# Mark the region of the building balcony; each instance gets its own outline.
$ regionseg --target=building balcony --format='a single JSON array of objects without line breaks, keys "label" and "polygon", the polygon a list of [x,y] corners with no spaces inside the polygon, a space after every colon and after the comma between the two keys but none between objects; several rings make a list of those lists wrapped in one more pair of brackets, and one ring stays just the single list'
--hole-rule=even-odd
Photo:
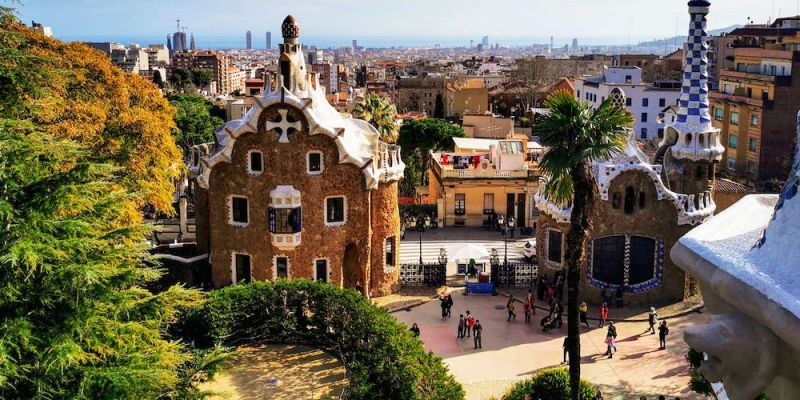
[{"label": "building balcony", "polygon": [[741,95],[732,94],[728,94],[720,92],[710,92],[709,95],[710,99],[714,100],[734,102],[734,103],[745,104],[765,109],[772,109],[773,101],[746,97]]},{"label": "building balcony", "polygon": [[438,153],[432,153],[431,164],[432,170],[440,179],[445,180],[480,179],[520,179],[533,180],[537,179],[541,174],[536,167],[536,163],[528,162],[524,163],[522,168],[516,169],[499,169],[491,162],[487,159],[484,159],[478,164],[457,165],[452,163],[441,163],[442,154]]}]

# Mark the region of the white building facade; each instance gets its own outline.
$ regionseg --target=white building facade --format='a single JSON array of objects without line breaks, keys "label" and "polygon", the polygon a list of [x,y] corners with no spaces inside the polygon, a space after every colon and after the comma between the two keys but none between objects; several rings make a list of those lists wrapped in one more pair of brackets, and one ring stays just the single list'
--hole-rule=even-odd
[{"label": "white building facade", "polygon": [[626,107],[635,117],[634,133],[636,138],[644,140],[654,140],[663,138],[665,126],[659,115],[666,107],[677,104],[680,94],[681,82],[668,81],[649,83],[642,81],[642,70],[637,67],[604,67],[603,76],[579,78],[575,80],[575,96],[580,101],[585,101],[595,108],[608,98],[612,90],[619,88],[626,94]]}]

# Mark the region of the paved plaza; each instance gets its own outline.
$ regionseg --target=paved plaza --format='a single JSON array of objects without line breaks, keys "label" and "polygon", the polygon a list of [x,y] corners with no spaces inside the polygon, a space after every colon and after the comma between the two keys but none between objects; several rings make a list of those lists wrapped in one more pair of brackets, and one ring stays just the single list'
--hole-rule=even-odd
[{"label": "paved plaza", "polygon": [[[494,396],[499,398],[510,385],[529,376],[540,369],[561,364],[563,355],[562,346],[567,326],[547,333],[542,332],[538,324],[546,311],[538,310],[530,325],[525,324],[521,304],[516,309],[518,316],[516,321],[507,322],[506,297],[473,295],[463,296],[460,290],[453,293],[454,303],[451,319],[442,322],[439,302],[434,300],[407,311],[402,311],[392,314],[400,321],[410,326],[414,321],[419,325],[425,348],[442,357],[456,379],[464,385],[468,399],[481,400]],[[659,350],[658,335],[641,335],[647,327],[647,322],[621,322],[617,324],[618,336],[618,351],[612,360],[604,356],[606,328],[595,328],[597,321],[590,321],[593,325],[592,330],[582,327],[582,377],[601,387],[607,398],[621,399],[636,398],[644,394],[649,399],[661,394],[684,399],[701,399],[688,389],[689,371],[685,356],[688,347],[682,340],[682,332],[685,327],[705,322],[708,318],[702,314],[694,313],[689,315],[668,320],[670,333],[667,339],[667,350]],[[472,338],[457,339],[458,315],[469,309],[483,326],[483,348],[475,350]],[[589,315],[595,315],[598,310],[590,308]]]}]

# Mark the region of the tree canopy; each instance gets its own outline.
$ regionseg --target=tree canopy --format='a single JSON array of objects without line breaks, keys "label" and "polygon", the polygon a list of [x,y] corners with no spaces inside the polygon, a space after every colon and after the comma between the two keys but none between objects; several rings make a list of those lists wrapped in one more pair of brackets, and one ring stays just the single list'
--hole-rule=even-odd
[{"label": "tree canopy", "polygon": [[452,137],[466,137],[462,128],[449,123],[445,120],[433,118],[424,118],[419,120],[413,120],[401,126],[397,143],[402,147],[402,157],[406,166],[405,177],[401,184],[400,190],[402,195],[411,196],[415,195],[415,187],[427,183],[427,174],[431,151],[452,150],[454,145]]},{"label": "tree canopy", "polygon": [[193,146],[199,144],[212,142],[215,129],[224,124],[224,120],[211,114],[216,108],[214,105],[201,96],[186,94],[176,94],[168,97],[170,103],[176,110],[174,118],[177,129],[175,135],[176,142],[184,151],[184,155],[188,154],[188,150]]},{"label": "tree canopy", "polygon": [[133,192],[132,200],[138,207],[149,203],[159,210],[170,211],[174,187],[170,181],[182,172],[181,154],[170,133],[176,128],[171,118],[174,111],[154,84],[138,76],[129,74],[113,66],[108,56],[82,43],[66,43],[47,37],[23,25],[10,15],[0,15],[0,115],[30,121],[44,132],[56,138],[74,140],[88,149],[93,161],[123,166],[122,183]]},{"label": "tree canopy", "polygon": [[179,308],[197,303],[200,293],[175,287],[156,296],[141,287],[157,278],[161,273],[144,259],[148,229],[125,211],[124,204],[129,196],[121,182],[118,168],[105,164],[96,164],[76,142],[56,139],[27,122],[0,119],[0,226],[0,314],[0,398],[83,398],[92,399],[177,397],[181,387],[191,387],[192,375],[185,373],[193,361],[193,354],[180,343],[169,340],[163,333],[177,318]]},{"label": "tree canopy", "polygon": [[396,121],[397,113],[395,107],[386,99],[375,94],[368,94],[365,99],[355,105],[353,116],[368,122],[378,131],[382,141],[389,143],[394,143],[397,139],[398,126]]}]

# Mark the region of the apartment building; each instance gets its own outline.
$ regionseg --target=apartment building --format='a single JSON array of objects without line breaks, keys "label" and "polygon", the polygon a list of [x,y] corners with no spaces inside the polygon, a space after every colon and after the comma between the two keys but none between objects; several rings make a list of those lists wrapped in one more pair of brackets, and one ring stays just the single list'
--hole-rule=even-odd
[{"label": "apartment building", "polygon": [[665,123],[658,118],[660,113],[668,106],[677,104],[680,95],[681,81],[659,81],[651,83],[642,81],[642,69],[636,66],[619,66],[617,67],[604,67],[602,76],[575,79],[575,97],[580,101],[585,101],[596,108],[609,97],[610,93],[616,88],[621,89],[626,95],[626,108],[633,114],[635,119],[634,134],[637,139],[650,140],[664,138]]},{"label": "apartment building", "polygon": [[212,78],[216,85],[219,94],[227,94],[231,92],[231,87],[230,78],[228,74],[229,64],[228,60],[224,53],[213,51],[184,51],[175,53],[172,60],[173,64],[173,68],[183,68],[190,69],[195,68],[208,69],[212,70]]},{"label": "apartment building", "polygon": [[789,171],[794,143],[795,117],[800,104],[800,51],[773,49],[778,46],[750,47],[754,44],[736,47],[733,52],[733,68],[719,70],[719,91],[710,93],[714,127],[721,129],[725,150],[722,161],[722,169],[730,173],[756,182],[776,178],[784,178]]}]

